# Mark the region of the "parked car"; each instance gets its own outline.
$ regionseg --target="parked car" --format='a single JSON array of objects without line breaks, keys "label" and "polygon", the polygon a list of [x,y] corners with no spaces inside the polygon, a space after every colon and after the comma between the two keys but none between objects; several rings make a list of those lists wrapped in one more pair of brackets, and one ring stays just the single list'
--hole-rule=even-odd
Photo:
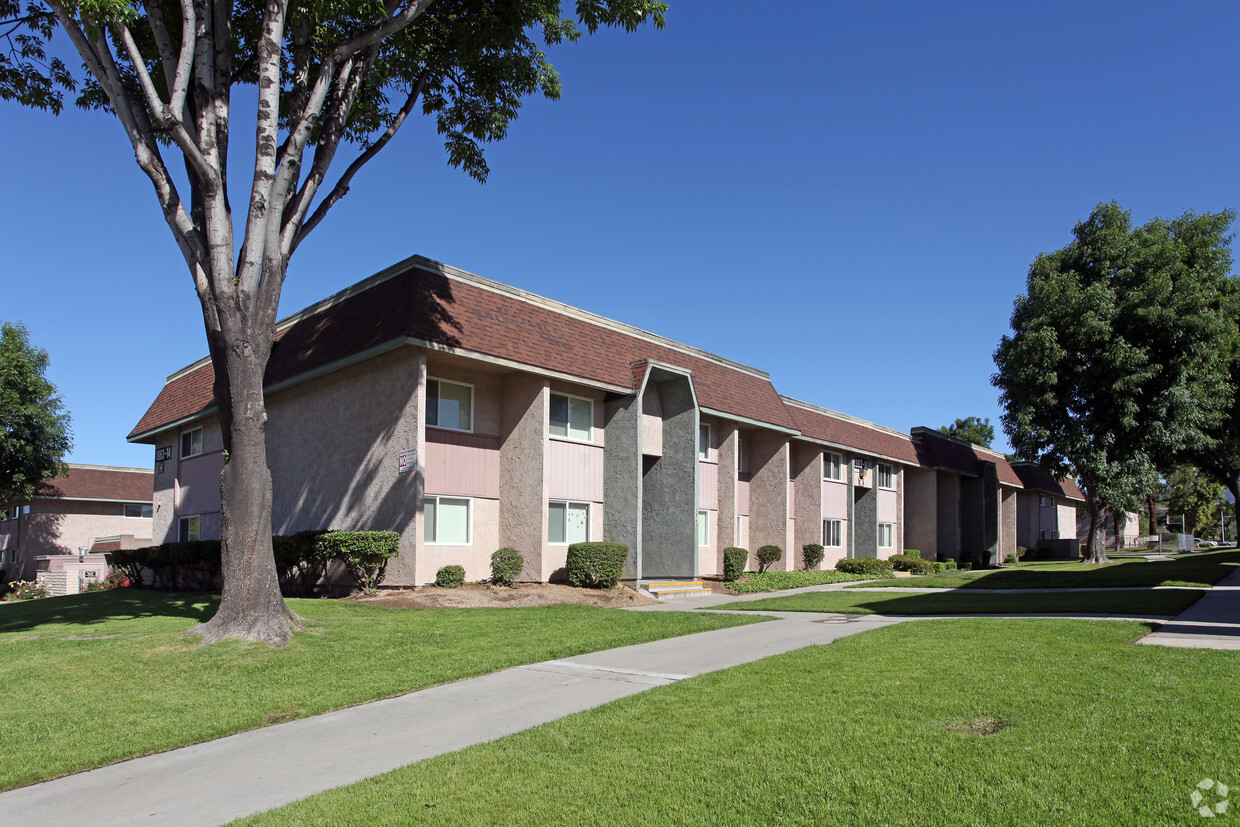
[{"label": "parked car", "polygon": [[1193,541],[1196,547],[1201,548],[1201,547],[1214,548],[1220,545],[1214,541],[1198,538],[1193,538]]}]

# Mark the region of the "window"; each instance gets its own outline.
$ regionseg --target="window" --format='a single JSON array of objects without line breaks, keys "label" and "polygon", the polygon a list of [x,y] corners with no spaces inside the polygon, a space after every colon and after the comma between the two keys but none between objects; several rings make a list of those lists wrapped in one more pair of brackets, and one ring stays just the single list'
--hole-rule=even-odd
[{"label": "window", "polygon": [[136,504],[124,504],[124,516],[134,518],[151,518],[153,515],[152,505]]},{"label": "window", "polygon": [[472,414],[473,392],[472,386],[435,379],[430,379],[427,383],[427,402],[426,425],[462,431],[472,431]]},{"label": "window", "polygon": [[581,502],[551,501],[548,506],[548,539],[550,544],[570,544],[589,541],[590,503]]},{"label": "window", "polygon": [[202,454],[203,448],[202,443],[203,429],[200,427],[181,433],[180,458],[185,459]]},{"label": "window", "polygon": [[17,558],[17,548],[13,548],[8,550],[8,563],[15,563]]},{"label": "window", "polygon": [[823,478],[827,480],[839,481],[843,481],[844,477],[843,472],[843,463],[841,454],[829,452],[824,452],[823,457]]},{"label": "window", "polygon": [[750,469],[749,466],[749,459],[746,445],[742,440],[738,432],[736,439],[737,461],[737,469],[738,473],[748,473]]},{"label": "window", "polygon": [[878,547],[885,549],[893,547],[894,527],[893,523],[878,523]]},{"label": "window", "polygon": [[1040,505],[1044,507],[1055,507],[1056,503],[1054,497],[1040,496]]},{"label": "window", "polygon": [[471,500],[467,498],[442,497],[428,496],[424,502],[424,539],[426,543],[441,545],[469,545],[471,541]]},{"label": "window", "polygon": [[894,489],[894,471],[893,466],[880,463],[877,466],[876,478],[878,487],[889,489]]},{"label": "window", "polygon": [[700,547],[706,547],[710,545],[709,534],[709,512],[704,510],[697,511],[697,545]]},{"label": "window", "polygon": [[823,521],[823,535],[822,546],[829,548],[837,548],[842,547],[842,521],[838,519],[829,519]]},{"label": "window", "polygon": [[200,537],[200,519],[197,515],[193,516],[181,517],[178,521],[178,542],[197,541]]},{"label": "window", "polygon": [[554,436],[566,437],[575,440],[589,442],[592,438],[592,416],[593,404],[591,400],[554,393],[550,394],[549,433]]},{"label": "window", "polygon": [[698,460],[710,460],[711,429],[709,424],[703,423],[699,425],[698,444]]}]

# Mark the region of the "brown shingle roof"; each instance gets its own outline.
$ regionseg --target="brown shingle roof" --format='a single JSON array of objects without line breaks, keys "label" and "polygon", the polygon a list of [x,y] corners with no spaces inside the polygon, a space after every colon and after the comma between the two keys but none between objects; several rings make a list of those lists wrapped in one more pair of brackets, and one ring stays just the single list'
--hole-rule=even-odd
[{"label": "brown shingle roof", "polygon": [[999,482],[1014,487],[1023,487],[1023,483],[1003,454],[958,440],[928,428],[913,428],[912,437],[916,444],[921,464],[927,467],[946,470],[972,477],[980,475],[979,462],[990,462],[995,463]]},{"label": "brown shingle roof", "polygon": [[[393,274],[382,274],[288,319],[281,325],[265,377],[268,387],[378,346],[407,338],[451,347],[624,388],[634,387],[632,362],[647,359],[691,371],[699,403],[704,407],[786,428],[796,427],[791,416],[765,374],[571,308],[475,277],[454,272],[424,259],[415,259]],[[131,433],[130,439],[212,409],[212,369],[208,362],[171,378]]]},{"label": "brown shingle roof", "polygon": [[810,406],[796,400],[786,399],[787,406],[802,434],[809,438],[871,454],[889,458],[914,465],[918,464],[918,456],[910,437],[876,426]]},{"label": "brown shingle roof", "polygon": [[68,498],[81,500],[153,502],[153,471],[149,470],[77,465],[70,464],[68,477],[58,476],[43,484],[34,496],[42,498]]},{"label": "brown shingle roof", "polygon": [[1025,488],[1083,502],[1085,498],[1072,477],[1066,477],[1058,480],[1050,473],[1033,463],[1021,462],[1012,464],[1012,468],[1021,480]]}]

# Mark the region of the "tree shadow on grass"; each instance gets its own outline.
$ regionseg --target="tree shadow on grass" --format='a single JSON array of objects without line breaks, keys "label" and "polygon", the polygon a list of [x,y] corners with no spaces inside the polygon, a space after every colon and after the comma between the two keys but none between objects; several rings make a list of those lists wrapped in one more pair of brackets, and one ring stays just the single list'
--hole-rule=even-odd
[{"label": "tree shadow on grass", "polygon": [[990,572],[960,585],[961,589],[1070,588],[1095,588],[1168,585],[1187,582],[1212,584],[1217,582],[1240,566],[1240,551],[1233,550],[1176,558],[1169,561],[1125,562],[1082,570],[1043,570],[1017,567]]},{"label": "tree shadow on grass", "polygon": [[860,601],[855,605],[878,614],[914,616],[972,614],[1106,614],[1147,616],[1151,615],[1174,616],[1183,611],[1203,595],[1200,590],[1180,589],[1151,592],[1080,592],[1025,594],[972,594],[963,589],[946,593],[910,594],[881,600],[877,594],[873,601]]},{"label": "tree shadow on grass", "polygon": [[218,595],[157,592],[123,588],[68,596],[17,602],[0,605],[0,633],[25,631],[42,625],[60,623],[87,626],[114,621],[157,617],[180,618],[197,623],[204,622],[214,613]]}]

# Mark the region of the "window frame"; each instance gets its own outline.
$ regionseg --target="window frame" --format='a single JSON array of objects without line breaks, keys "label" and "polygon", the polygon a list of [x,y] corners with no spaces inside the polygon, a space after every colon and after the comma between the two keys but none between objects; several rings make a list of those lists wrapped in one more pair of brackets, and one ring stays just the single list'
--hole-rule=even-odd
[{"label": "window frame", "polygon": [[[125,503],[122,510],[122,517],[129,519],[153,519],[153,504]],[[139,509],[139,515],[131,515],[126,512],[131,508],[135,508]],[[143,513],[144,511],[151,513]]]},{"label": "window frame", "polygon": [[469,408],[469,428],[454,427],[440,424],[440,405],[443,395],[437,392],[436,397],[435,424],[430,423],[429,416],[426,416],[426,427],[462,433],[474,433],[476,401],[476,388],[474,384],[432,376],[428,376],[426,382],[427,386],[425,397],[428,401],[427,406],[427,414],[429,414],[429,384],[434,382],[440,385],[445,384],[468,388],[470,393]]},{"label": "window frame", "polygon": [[[823,451],[823,481],[846,482],[844,469],[845,465],[843,455],[839,453],[830,451]],[[838,476],[830,476],[829,469],[831,464],[829,458],[833,457],[838,460],[837,467]]]},{"label": "window frame", "polygon": [[[183,431],[179,434],[178,455],[180,460],[192,458],[203,455],[204,445],[204,430],[202,426]],[[198,432],[198,451],[192,452],[193,442],[192,435]],[[190,441],[191,453],[185,453],[185,441],[186,437],[190,437]]]},{"label": "window frame", "polygon": [[[577,501],[558,498],[552,498],[547,501],[547,542],[549,546],[560,547],[567,547],[576,542],[590,542],[593,525],[593,503],[589,501]],[[582,541],[571,541],[566,539],[562,541],[551,541],[551,505],[565,505],[565,517],[564,536],[567,537],[567,514],[570,506],[586,506],[586,539]]]},{"label": "window frame", "polygon": [[[594,423],[594,399],[556,391],[552,391],[549,395],[548,404],[547,431],[548,437],[553,439],[564,440],[581,443],[593,443]],[[571,435],[572,405],[574,401],[585,402],[590,406],[589,423],[589,435],[584,439],[579,438]],[[567,401],[567,420],[565,424],[565,434],[555,434],[551,432],[552,424],[550,398],[555,396],[564,397]]]},{"label": "window frame", "polygon": [[[197,514],[179,516],[177,523],[177,542],[193,542],[201,539],[201,515]],[[190,525],[194,526],[191,537]],[[184,525],[186,530],[182,533],[182,525]]]},{"label": "window frame", "polygon": [[[474,541],[473,521],[474,517],[474,498],[466,496],[444,495],[425,495],[423,499],[423,545],[428,545],[448,547],[465,547],[472,546]],[[449,500],[465,502],[467,511],[466,532],[466,541],[462,543],[441,541],[438,537],[439,533],[439,500]],[[435,539],[431,540],[426,538],[426,528],[425,505],[432,499],[435,503]]]},{"label": "window frame", "polygon": [[[894,548],[895,530],[894,532],[895,524],[890,522],[881,522],[877,524],[877,547],[880,549],[889,549]],[[886,545],[883,542],[883,531],[885,527],[889,534]]]},{"label": "window frame", "polygon": [[710,547],[710,511],[706,509],[698,509],[697,514],[698,521],[697,525],[698,530],[697,545],[698,548],[706,548]]},{"label": "window frame", "polygon": [[[843,548],[843,529],[842,531],[843,520],[836,518],[823,518],[823,531],[822,544],[824,548],[836,549]],[[829,542],[828,527],[832,523],[835,530],[835,543]]]},{"label": "window frame", "polygon": [[[700,461],[710,461],[710,455],[712,444],[712,431],[710,423],[699,422],[697,452],[697,459]],[[702,448],[703,434],[705,437],[705,451],[703,452]]]},{"label": "window frame", "polygon": [[[894,465],[880,462],[876,463],[875,474],[875,482],[878,488],[885,490],[896,490],[895,479],[896,481],[896,474]],[[888,479],[888,484],[883,484],[884,470],[885,468]]]}]

